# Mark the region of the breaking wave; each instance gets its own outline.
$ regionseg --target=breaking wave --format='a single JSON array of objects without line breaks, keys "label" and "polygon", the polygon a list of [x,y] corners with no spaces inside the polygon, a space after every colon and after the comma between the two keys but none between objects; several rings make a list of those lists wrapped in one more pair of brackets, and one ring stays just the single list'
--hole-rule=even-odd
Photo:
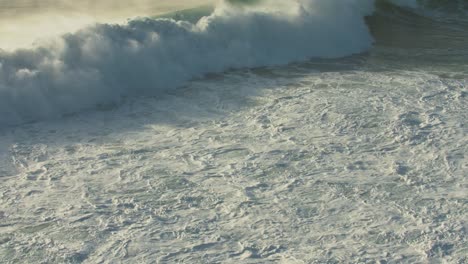
[{"label": "breaking wave", "polygon": [[[194,23],[165,19],[139,19],[130,21],[125,25],[100,24],[71,33],[32,49],[23,49],[10,52],[0,50],[0,127],[38,120],[57,117],[105,104],[117,103],[126,97],[137,96],[157,96],[158,92],[178,87],[194,78],[200,77],[207,73],[220,72],[230,69],[284,64],[314,58],[336,58],[366,51],[372,46],[373,40],[364,18],[373,13],[375,6],[374,0],[297,0],[293,1],[265,0],[260,3],[244,5],[232,0],[220,2],[211,14]],[[391,0],[393,3],[415,8],[419,2]]]}]

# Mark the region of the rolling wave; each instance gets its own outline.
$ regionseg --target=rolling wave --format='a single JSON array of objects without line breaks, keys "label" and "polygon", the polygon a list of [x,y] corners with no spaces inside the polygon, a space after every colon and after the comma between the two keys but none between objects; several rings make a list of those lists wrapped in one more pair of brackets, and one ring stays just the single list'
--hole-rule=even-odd
[{"label": "rolling wave", "polygon": [[[102,105],[118,103],[126,97],[139,96],[157,96],[160,91],[176,88],[193,79],[208,73],[224,71],[228,69],[286,64],[295,61],[302,61],[312,58],[336,58],[367,51],[372,45],[374,40],[364,19],[375,11],[375,0],[304,0],[290,1],[268,0],[247,2],[231,0],[220,2],[211,14],[203,16],[209,8],[187,11],[185,15],[191,14],[191,22],[167,18],[133,20],[124,25],[100,24],[65,35],[49,43],[33,49],[23,49],[10,52],[0,51],[0,127],[57,117]],[[389,0],[394,4],[412,8],[419,8],[422,1],[407,1]]]},{"label": "rolling wave", "polygon": [[116,103],[128,96],[157,95],[159,91],[175,88],[192,79],[211,72],[221,72],[231,68],[236,68],[283,64],[313,57],[334,58],[365,51],[372,45],[372,38],[362,18],[373,10],[372,1],[352,0],[345,1],[337,0],[303,0],[286,4],[280,1],[268,1],[251,8],[221,2],[212,14],[203,18],[196,24],[168,19],[149,19],[133,20],[124,25],[100,24],[63,37],[50,44],[32,49],[0,53],[0,126],[9,125],[59,116],[94,107],[98,105]]}]

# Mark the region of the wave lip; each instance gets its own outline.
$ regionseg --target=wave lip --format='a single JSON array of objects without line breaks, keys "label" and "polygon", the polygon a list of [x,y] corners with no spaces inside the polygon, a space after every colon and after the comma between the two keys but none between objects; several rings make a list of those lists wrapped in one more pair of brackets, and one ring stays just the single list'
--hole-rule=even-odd
[{"label": "wave lip", "polygon": [[0,127],[54,117],[94,107],[98,105],[118,102],[128,96],[155,95],[160,91],[177,87],[192,79],[207,73],[224,71],[231,68],[237,68],[275,65],[304,60],[314,57],[335,58],[365,51],[371,47],[372,39],[363,17],[373,11],[373,0],[299,0],[286,4],[276,0],[267,0],[254,7],[236,7],[224,2],[219,5],[211,15],[203,18],[196,24],[168,19],[144,19],[131,21],[124,25],[101,24],[62,37],[53,43],[33,49],[10,52],[0,52]]}]

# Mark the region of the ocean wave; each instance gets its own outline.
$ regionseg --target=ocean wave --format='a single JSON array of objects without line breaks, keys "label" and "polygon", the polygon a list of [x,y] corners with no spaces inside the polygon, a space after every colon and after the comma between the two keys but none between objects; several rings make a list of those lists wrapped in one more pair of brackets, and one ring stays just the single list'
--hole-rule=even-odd
[{"label": "ocean wave", "polygon": [[283,64],[315,57],[326,58],[340,57],[365,51],[371,47],[373,41],[363,17],[373,11],[373,0],[314,0],[284,1],[268,0],[254,6],[247,7],[221,2],[212,14],[203,18],[195,24],[169,19],[143,19],[133,20],[124,25],[99,24],[72,34],[67,34],[54,41],[33,49],[23,49],[12,52],[0,51],[0,127],[38,120],[57,117],[105,104],[116,103],[129,96],[157,96],[158,92],[180,86],[190,80],[212,72],[221,72],[228,69]]},{"label": "ocean wave", "polygon": [[[0,127],[57,117],[104,105],[118,103],[127,97],[144,96],[157,96],[162,91],[180,87],[192,79],[200,77],[207,73],[222,72],[228,69],[277,65],[314,58],[336,58],[367,51],[374,42],[364,18],[373,13],[376,0],[294,0],[288,1],[272,0],[250,1],[230,0],[220,2],[214,9],[206,8],[188,11],[185,15],[190,21],[177,20],[181,13],[174,13],[174,18],[136,19],[122,25],[112,24],[100,24],[71,33],[32,49],[23,49],[10,52],[0,50]],[[413,10],[456,10],[466,8],[465,1],[403,0],[377,0],[377,3],[390,4]],[[383,43],[388,37],[384,26],[380,29],[371,24],[372,31]]]}]

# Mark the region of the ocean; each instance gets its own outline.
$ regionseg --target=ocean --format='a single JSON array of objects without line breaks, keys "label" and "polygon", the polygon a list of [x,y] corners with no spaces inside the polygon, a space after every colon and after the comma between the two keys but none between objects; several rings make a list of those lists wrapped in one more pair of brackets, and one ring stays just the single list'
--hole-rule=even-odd
[{"label": "ocean", "polygon": [[[112,5],[68,6],[66,0],[51,6],[10,5],[14,1],[0,0],[0,22],[0,110],[0,263],[468,263],[468,163],[465,156],[468,150],[468,0],[317,0],[201,1],[188,1],[172,4],[135,0],[130,8],[117,1]],[[50,20],[58,13],[62,19]]]}]

